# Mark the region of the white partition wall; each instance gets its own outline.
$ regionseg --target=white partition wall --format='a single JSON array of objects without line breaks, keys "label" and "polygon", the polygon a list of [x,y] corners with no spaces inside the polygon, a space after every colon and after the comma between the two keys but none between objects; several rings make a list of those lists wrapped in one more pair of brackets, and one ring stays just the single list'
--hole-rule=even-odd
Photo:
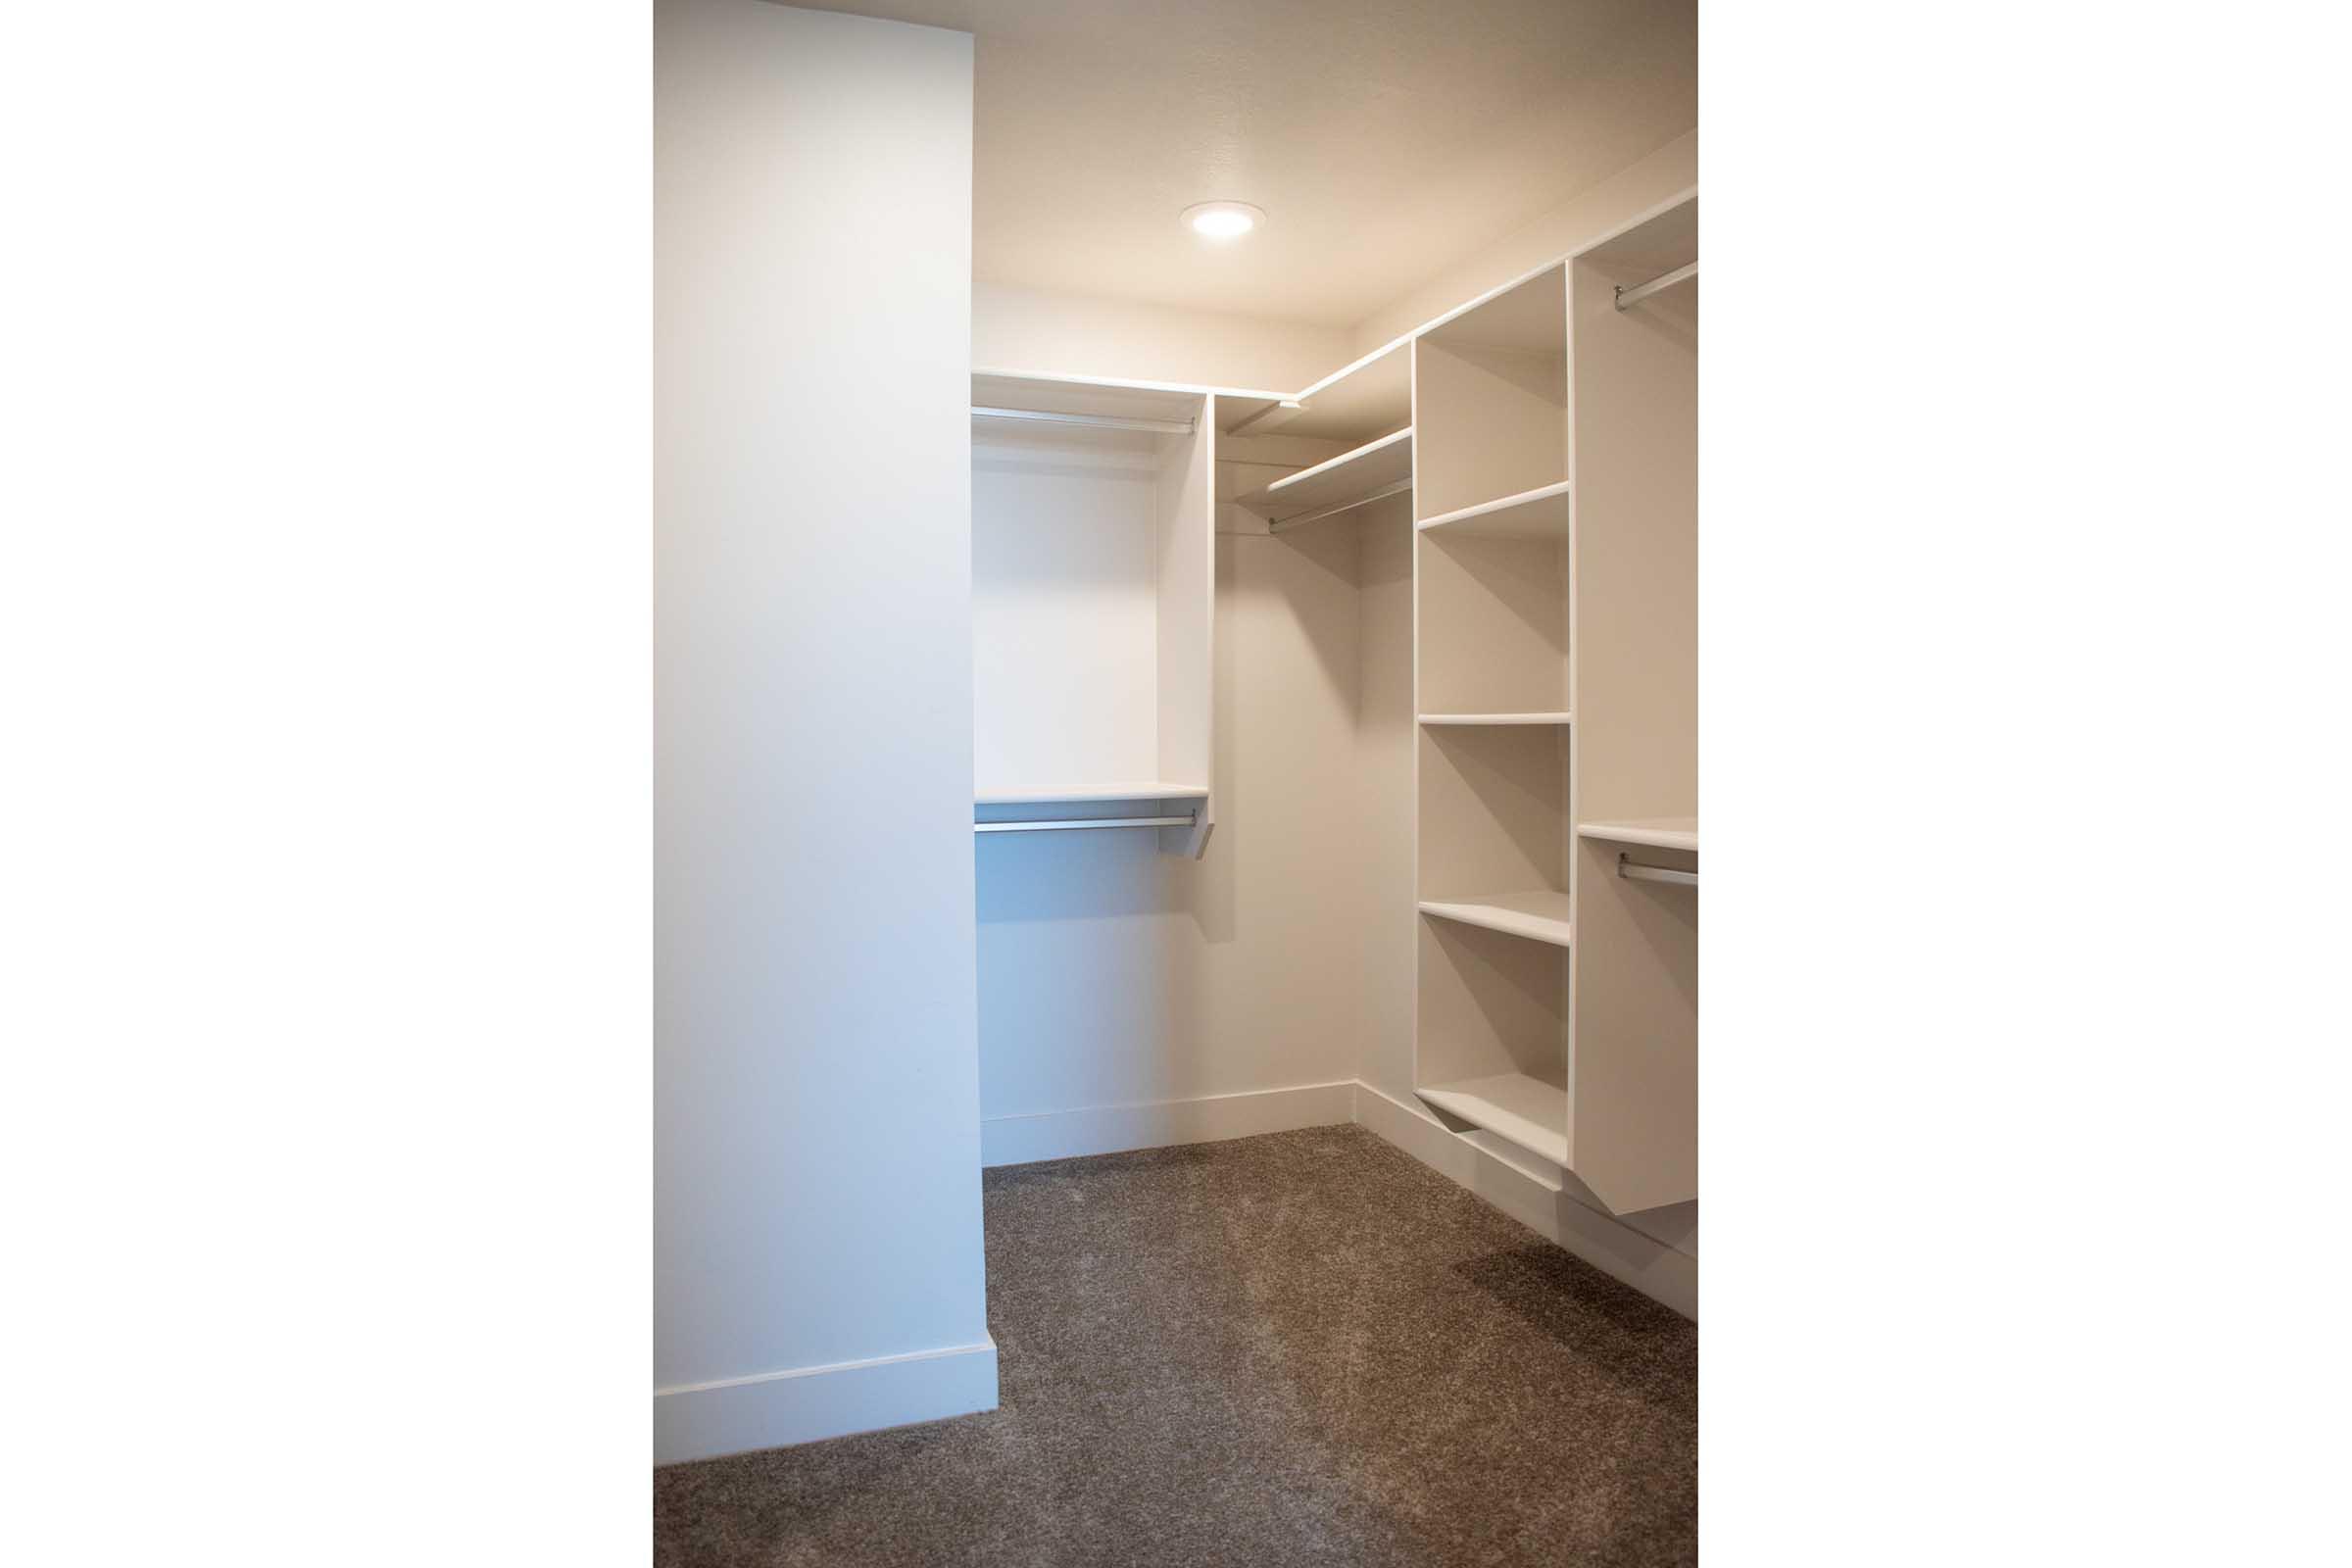
[{"label": "white partition wall", "polygon": [[979,1170],[970,792],[973,766],[968,392],[971,38],[965,34],[745,0],[657,0],[656,16],[655,410],[656,1458],[666,1462],[981,1409],[996,1402],[995,1351],[985,1325]]}]

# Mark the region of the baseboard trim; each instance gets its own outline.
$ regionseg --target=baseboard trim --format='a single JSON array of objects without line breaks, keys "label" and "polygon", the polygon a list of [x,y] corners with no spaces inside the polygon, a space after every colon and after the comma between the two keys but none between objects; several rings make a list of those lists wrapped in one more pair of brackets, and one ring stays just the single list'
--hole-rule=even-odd
[{"label": "baseboard trim", "polygon": [[1223,1140],[1323,1125],[1344,1125],[1355,1120],[1353,1079],[1327,1083],[1198,1098],[989,1118],[981,1123],[982,1165],[995,1166]]},{"label": "baseboard trim", "polygon": [[1354,1120],[1567,1250],[1682,1314],[1697,1318],[1697,1259],[1630,1227],[1616,1217],[1587,1204],[1563,1186],[1544,1180],[1472,1141],[1474,1135],[1455,1135],[1429,1113],[1359,1081],[1353,1087]]},{"label": "baseboard trim", "polygon": [[993,1409],[999,1401],[997,1348],[992,1338],[980,1343],[656,1390],[654,1394],[654,1461],[661,1465],[786,1446]]}]

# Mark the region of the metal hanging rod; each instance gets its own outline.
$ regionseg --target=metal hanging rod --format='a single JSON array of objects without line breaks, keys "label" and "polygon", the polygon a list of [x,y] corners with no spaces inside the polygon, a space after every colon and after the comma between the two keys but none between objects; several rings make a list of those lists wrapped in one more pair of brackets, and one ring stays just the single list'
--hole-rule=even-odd
[{"label": "metal hanging rod", "polygon": [[1626,879],[1693,887],[1698,885],[1698,873],[1694,871],[1649,865],[1630,860],[1622,852],[1618,858],[1618,875]]},{"label": "metal hanging rod", "polygon": [[1698,272],[1698,261],[1694,261],[1668,271],[1643,283],[1631,287],[1619,286],[1615,291],[1615,306],[1620,312],[1664,289],[1695,277]]},{"label": "metal hanging rod", "polygon": [[974,832],[1018,832],[1111,828],[1193,827],[1197,819],[1190,814],[1172,816],[1094,818],[975,822]]},{"label": "metal hanging rod", "polygon": [[1277,533],[1345,513],[1382,499],[1412,490],[1412,479],[1406,478],[1381,488],[1361,497],[1345,502],[1333,507],[1269,523],[1269,533]]},{"label": "metal hanging rod", "polygon": [[1023,410],[974,405],[970,411],[974,417],[1057,423],[1163,434],[1193,434],[1197,422],[1190,419],[1177,421],[1101,415]]}]

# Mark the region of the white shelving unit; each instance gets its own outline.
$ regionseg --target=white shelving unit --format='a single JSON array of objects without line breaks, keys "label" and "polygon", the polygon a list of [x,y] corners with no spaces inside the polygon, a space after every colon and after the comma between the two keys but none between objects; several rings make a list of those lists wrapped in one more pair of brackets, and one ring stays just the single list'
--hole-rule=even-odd
[{"label": "white shelving unit", "polygon": [[973,375],[972,521],[976,831],[1032,837],[1064,827],[1155,825],[1161,850],[1200,856],[1213,827],[1212,752],[1215,401],[1210,389],[989,372]]},{"label": "white shelving unit", "polygon": [[1455,1132],[1502,1143],[1550,1165],[1616,1213],[1695,1199],[1696,912],[1695,503],[1696,203],[1692,195],[1441,320],[1413,337],[1413,649],[1418,954],[1415,975],[1415,1082],[1420,1099]]}]

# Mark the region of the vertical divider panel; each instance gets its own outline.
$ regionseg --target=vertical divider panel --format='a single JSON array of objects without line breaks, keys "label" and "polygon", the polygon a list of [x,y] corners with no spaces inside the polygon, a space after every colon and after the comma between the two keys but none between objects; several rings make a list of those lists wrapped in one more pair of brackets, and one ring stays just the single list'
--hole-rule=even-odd
[{"label": "vertical divider panel", "polygon": [[[1421,884],[1421,731],[1417,715],[1427,710],[1423,672],[1423,633],[1421,596],[1421,540],[1416,526],[1407,538],[1412,716],[1410,789],[1407,812],[1411,822],[1408,863],[1412,889],[1400,916],[1410,923],[1414,945],[1411,986],[1411,1065],[1413,1086],[1433,1082],[1422,1037],[1424,944],[1428,943],[1427,922],[1418,911]],[[1422,422],[1424,417],[1423,340],[1416,339],[1407,345],[1410,422],[1415,431],[1415,485],[1409,495],[1411,518],[1415,524],[1424,515],[1423,489],[1427,481],[1426,452]]]},{"label": "vertical divider panel", "polygon": [[[1213,666],[1215,553],[1215,398],[1200,398],[1192,435],[1171,437],[1162,455],[1157,499],[1157,719],[1160,777],[1213,785]],[[1201,857],[1214,824],[1214,790],[1196,804],[1195,826],[1157,830],[1161,851]]]},{"label": "vertical divider panel", "polygon": [[[1681,284],[1618,311],[1614,293],[1696,257],[1694,201],[1590,251],[1571,264],[1574,449],[1574,796],[1579,821],[1693,816],[1696,811],[1696,282]],[[1578,1176],[1619,1213],[1696,1198],[1697,889],[1620,876],[1620,858],[1695,871],[1695,853],[1642,849],[1595,838],[1576,843],[1572,1012],[1572,1135]]]}]

